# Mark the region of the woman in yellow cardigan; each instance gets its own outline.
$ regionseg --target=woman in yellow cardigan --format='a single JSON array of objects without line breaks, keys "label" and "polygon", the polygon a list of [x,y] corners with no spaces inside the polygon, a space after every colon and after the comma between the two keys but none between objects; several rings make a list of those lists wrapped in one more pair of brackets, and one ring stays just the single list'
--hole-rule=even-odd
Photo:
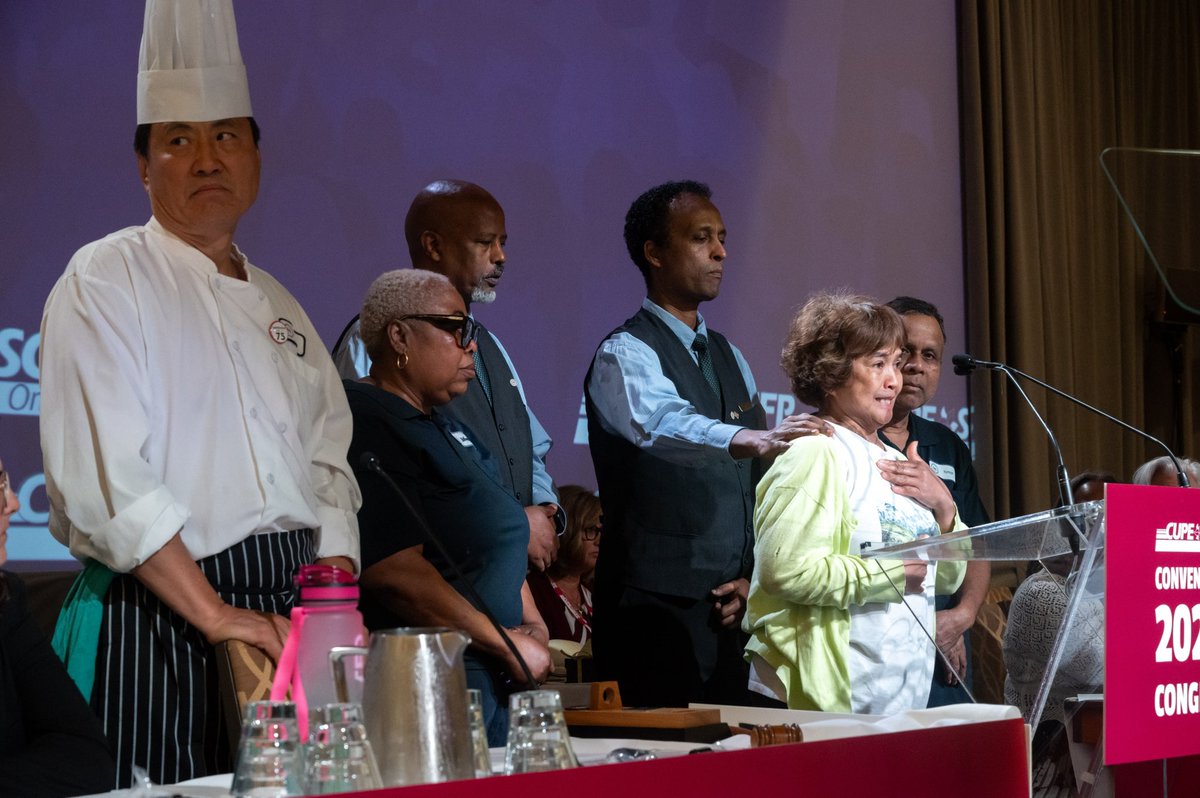
[{"label": "woman in yellow cardigan", "polygon": [[920,625],[933,634],[934,593],[954,592],[963,577],[963,564],[867,560],[858,555],[869,547],[882,547],[963,528],[948,488],[917,455],[914,440],[903,455],[880,442],[878,432],[891,418],[893,404],[902,387],[905,329],[895,312],[862,296],[822,294],[811,297],[793,320],[781,361],[799,401],[816,406],[834,434],[797,439],[773,464],[757,487],[755,564],[744,627],[751,636],[746,655],[751,665],[750,689],[795,708],[885,715],[926,706],[935,651]]}]

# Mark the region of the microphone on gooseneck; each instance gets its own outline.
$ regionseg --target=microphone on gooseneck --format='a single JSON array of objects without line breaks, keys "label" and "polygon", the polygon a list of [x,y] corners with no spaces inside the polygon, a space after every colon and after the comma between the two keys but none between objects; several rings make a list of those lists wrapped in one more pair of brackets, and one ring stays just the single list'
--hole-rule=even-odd
[{"label": "microphone on gooseneck", "polygon": [[446,549],[439,536],[435,534],[422,513],[418,511],[409,498],[383,469],[379,459],[374,453],[369,451],[362,454],[359,461],[363,467],[379,475],[394,493],[398,496],[417,522],[425,538],[432,543],[446,561],[463,584],[469,597],[498,633],[519,664],[530,689],[536,690],[539,686],[530,669],[513,642],[506,629],[499,623],[486,603],[477,592],[472,581],[464,574],[457,562]]},{"label": "microphone on gooseneck", "polygon": [[[1061,449],[1055,435],[1034,404],[1028,396],[1008,366],[1002,363],[978,360],[966,354],[959,354],[952,358],[955,373],[959,375],[970,374],[976,367],[1003,372],[1029,407],[1045,431],[1051,444],[1058,463],[1056,476],[1060,498],[1060,506],[1068,506],[1073,504],[1070,486],[1070,479],[1062,456]],[[1072,548],[1077,544],[1072,538]]]},{"label": "microphone on gooseneck", "polygon": [[954,373],[960,376],[964,376],[973,372],[976,368],[995,369],[1001,368],[1004,364],[989,361],[985,361],[977,359],[967,354],[959,354],[952,357],[952,362],[954,366]]},{"label": "microphone on gooseneck", "polygon": [[955,373],[961,375],[969,374],[976,367],[1005,371],[1011,377],[1015,375],[1027,380],[1119,426],[1160,447],[1170,459],[1176,470],[1179,487],[1190,487],[1190,482],[1176,455],[1164,442],[1146,432],[1123,421],[1076,397],[1026,373],[1006,364],[978,360],[965,353],[952,357]]}]

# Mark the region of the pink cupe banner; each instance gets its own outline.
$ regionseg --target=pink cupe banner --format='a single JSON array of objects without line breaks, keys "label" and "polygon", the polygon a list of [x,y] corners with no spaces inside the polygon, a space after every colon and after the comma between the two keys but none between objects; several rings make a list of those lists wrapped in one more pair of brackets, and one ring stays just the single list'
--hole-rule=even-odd
[{"label": "pink cupe banner", "polygon": [[1104,728],[1104,762],[1109,765],[1200,754],[1200,490],[1180,488],[1108,484],[1106,498],[1106,638]]}]

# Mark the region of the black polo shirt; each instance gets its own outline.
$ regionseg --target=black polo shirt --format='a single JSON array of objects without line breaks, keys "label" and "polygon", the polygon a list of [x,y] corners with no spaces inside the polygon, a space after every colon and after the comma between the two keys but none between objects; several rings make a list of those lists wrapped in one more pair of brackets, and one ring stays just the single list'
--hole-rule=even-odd
[{"label": "black polo shirt", "polygon": [[909,441],[893,442],[880,429],[880,438],[888,445],[902,452],[912,440],[918,441],[918,453],[949,488],[963,522],[972,527],[988,523],[990,518],[979,497],[977,477],[973,467],[969,449],[957,434],[941,423],[923,418],[913,413],[909,415]]}]

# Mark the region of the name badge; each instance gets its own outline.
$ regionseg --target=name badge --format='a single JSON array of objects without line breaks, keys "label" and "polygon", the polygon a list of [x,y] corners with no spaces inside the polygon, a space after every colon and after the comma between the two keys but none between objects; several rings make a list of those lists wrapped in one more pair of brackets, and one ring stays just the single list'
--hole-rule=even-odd
[{"label": "name badge", "polygon": [[955,467],[934,462],[930,462],[929,465],[934,474],[944,481],[955,482],[956,476]]},{"label": "name badge", "polygon": [[461,431],[451,431],[451,434],[464,448],[469,447],[473,447],[474,444],[466,433]]},{"label": "name badge", "polygon": [[270,323],[268,327],[269,337],[277,344],[281,345],[289,343],[295,347],[298,356],[303,357],[306,352],[306,337],[296,329],[291,321],[284,318],[280,318]]},{"label": "name badge", "polygon": [[731,410],[729,414],[730,415],[730,419],[735,421],[740,419],[741,415],[748,412],[754,408],[755,402],[757,400],[752,400],[742,404],[735,410]]}]

